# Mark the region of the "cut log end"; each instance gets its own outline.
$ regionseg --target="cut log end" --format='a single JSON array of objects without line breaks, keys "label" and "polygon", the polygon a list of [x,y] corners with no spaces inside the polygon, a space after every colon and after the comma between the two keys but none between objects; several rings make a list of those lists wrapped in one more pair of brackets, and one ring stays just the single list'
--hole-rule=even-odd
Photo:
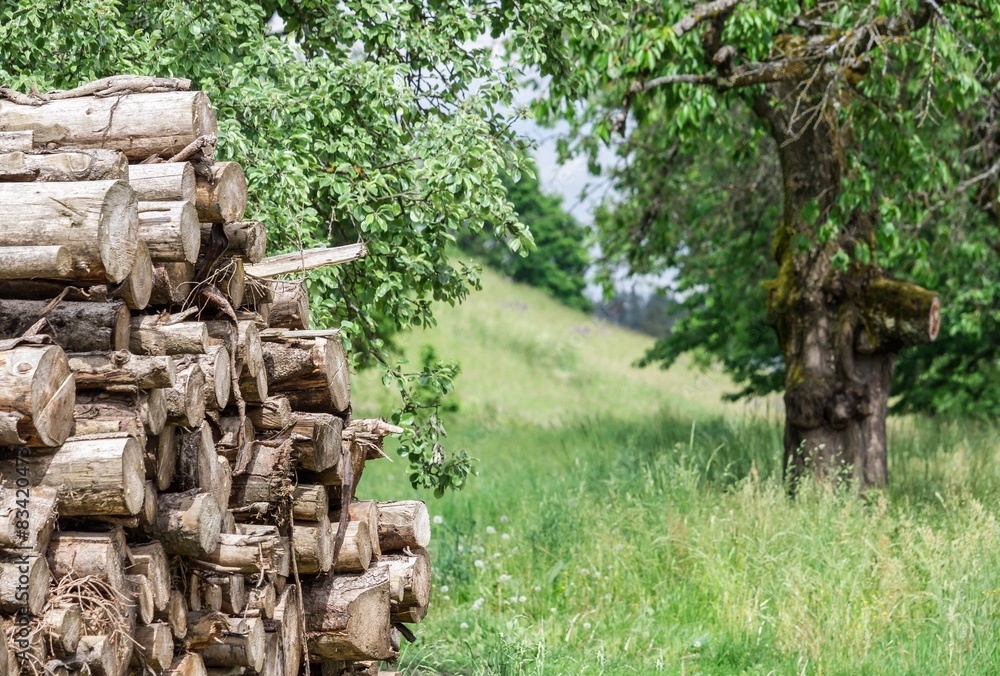
[{"label": "cut log end", "polygon": [[117,283],[125,281],[132,269],[136,257],[138,214],[138,202],[132,189],[125,181],[116,181],[106,192],[99,225],[100,254],[108,280]]}]

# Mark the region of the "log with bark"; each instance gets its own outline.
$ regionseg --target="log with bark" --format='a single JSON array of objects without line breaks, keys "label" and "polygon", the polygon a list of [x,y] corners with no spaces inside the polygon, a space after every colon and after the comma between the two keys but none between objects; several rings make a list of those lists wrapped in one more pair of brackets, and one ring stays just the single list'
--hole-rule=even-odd
[{"label": "log with bark", "polygon": [[281,547],[280,537],[277,528],[273,526],[257,526],[243,525],[241,533],[220,535],[218,546],[211,552],[198,557],[194,566],[221,573],[244,574],[256,574],[276,571]]},{"label": "log with bark", "polygon": [[264,259],[259,263],[248,267],[247,273],[256,277],[269,278],[284,274],[300,274],[313,269],[346,263],[363,258],[367,253],[367,248],[362,244],[354,244],[339,247],[311,249],[268,257]]},{"label": "log with bark", "polygon": [[167,412],[167,419],[170,424],[188,427],[196,427],[200,426],[205,416],[205,404],[204,395],[205,379],[203,371],[197,363],[191,362],[178,368],[175,385],[166,390]]},{"label": "log with bark", "polygon": [[[338,572],[364,572],[370,567],[373,557],[369,525],[367,521],[351,521],[347,523],[342,540],[342,545],[334,563],[334,569]],[[340,523],[333,523],[331,533],[334,540],[339,539]]]},{"label": "log with bark", "polygon": [[338,462],[342,445],[343,420],[338,416],[322,413],[293,412],[292,417],[292,426],[289,431],[298,465],[304,469],[316,472],[321,472],[332,467]]},{"label": "log with bark", "polygon": [[203,354],[210,344],[210,336],[205,323],[196,321],[185,321],[181,318],[165,315],[140,315],[132,318],[130,348],[135,354],[157,355],[170,355]]},{"label": "log with bark", "polygon": [[25,607],[29,613],[36,616],[41,614],[47,601],[50,578],[50,569],[45,556],[36,555],[6,554],[0,560],[0,612],[16,613]]},{"label": "log with bark", "polygon": [[303,282],[279,281],[269,281],[273,294],[268,321],[269,327],[305,330],[310,328],[310,312],[308,292]]},{"label": "log with bark", "polygon": [[426,614],[430,598],[431,584],[431,571],[430,560],[426,550],[414,547],[409,553],[399,552],[385,555],[373,565],[389,569],[390,588],[401,588],[402,594],[397,598],[392,599],[391,619],[398,622],[411,623],[420,622]]},{"label": "log with bark", "polygon": [[138,238],[138,203],[132,190],[125,181],[87,181],[59,183],[0,183],[0,232],[0,246],[65,246],[73,256],[73,269],[63,278],[96,281],[123,282],[134,265]]},{"label": "log with bark", "polygon": [[14,152],[0,155],[0,181],[4,180],[3,175],[19,170],[30,175],[30,180],[42,182],[65,182],[111,180],[129,180],[129,169],[127,157],[117,150],[103,149],[85,150],[81,149],[67,150],[54,151],[38,151],[30,153]]},{"label": "log with bark", "polygon": [[38,106],[21,105],[0,99],[0,131],[33,131],[32,148],[39,149],[67,147],[121,149],[133,163],[155,155],[167,158],[178,153],[198,138],[216,134],[219,129],[208,96],[202,92],[171,91],[156,93],[141,93],[102,97],[86,96],[48,101]]},{"label": "log with bark", "polygon": [[242,167],[237,162],[218,162],[212,168],[210,177],[198,176],[196,187],[196,199],[198,215],[201,221],[206,223],[239,221],[243,216],[247,202],[247,183]]},{"label": "log with bark", "polygon": [[[363,522],[367,524],[372,555],[372,559],[379,559],[382,553],[379,537],[379,513],[377,500],[364,500],[351,502],[349,506],[349,520],[353,522]],[[340,524],[341,518],[340,511],[336,510],[331,515],[331,522]]]},{"label": "log with bark", "polygon": [[280,396],[270,396],[262,403],[258,405],[247,406],[246,414],[256,430],[284,430],[292,424],[293,418],[291,407],[287,398]]},{"label": "log with bark", "polygon": [[172,358],[163,356],[139,356],[122,351],[112,353],[102,352],[80,353],[69,353],[68,358],[68,365],[75,377],[76,387],[80,389],[104,390],[110,386],[129,386],[146,390],[172,387],[176,385],[176,368]]},{"label": "log with bark", "polygon": [[403,501],[378,502],[379,521],[378,532],[381,552],[388,552],[410,548],[424,548],[429,544],[431,531],[429,514],[424,502],[409,500]]},{"label": "log with bark", "polygon": [[146,626],[140,626],[136,628],[134,636],[136,644],[131,662],[131,666],[135,668],[148,667],[158,671],[167,669],[173,660],[174,648],[173,636],[169,625],[165,623],[153,623]]},{"label": "log with bark", "polygon": [[198,493],[189,491],[181,493],[165,493],[159,495],[156,519],[150,534],[159,541],[167,552],[184,556],[197,557],[203,556],[215,550],[219,543],[221,525],[222,511],[214,495],[207,493]]},{"label": "log with bark", "polygon": [[153,595],[153,604],[156,611],[163,611],[167,609],[170,596],[170,570],[168,557],[162,545],[157,540],[150,543],[130,546],[130,564],[125,572],[130,575],[144,575],[148,581]]},{"label": "log with bark", "polygon": [[205,375],[205,384],[204,395],[206,408],[215,411],[222,410],[228,405],[232,390],[232,364],[230,354],[226,347],[220,345],[207,348],[205,355],[194,358]]},{"label": "log with bark", "polygon": [[[49,310],[44,316],[54,342],[68,352],[113,351],[128,349],[131,317],[124,303],[94,303],[62,301]],[[8,339],[22,335],[26,329],[39,319],[49,303],[45,301],[0,299],[0,338]]]},{"label": "log with bark", "polygon": [[325,573],[330,570],[333,565],[334,544],[329,518],[324,516],[322,520],[315,522],[308,521],[295,524],[292,529],[292,544],[298,574],[312,574]]},{"label": "log with bark", "polygon": [[64,246],[51,245],[49,246],[6,246],[0,247],[0,279],[11,280],[18,280],[42,277],[62,278],[68,276],[73,268],[73,257],[70,249]]},{"label": "log with bark", "polygon": [[[262,258],[266,250],[266,229],[263,224],[257,221],[237,221],[223,224],[223,231],[228,241],[228,246],[224,253],[225,256],[238,257],[248,264],[258,263]],[[213,224],[212,222],[201,223],[201,240],[202,248],[207,250],[210,243]]]},{"label": "log with bark", "polygon": [[40,628],[45,638],[46,643],[51,646],[53,655],[60,658],[66,658],[74,655],[82,633],[82,613],[79,605],[71,602],[56,602],[45,610],[40,622]]},{"label": "log with bark", "polygon": [[125,281],[110,288],[110,296],[124,301],[130,310],[144,310],[149,304],[152,297],[154,278],[154,269],[148,246],[144,241],[140,240],[137,245],[136,257],[133,267]]},{"label": "log with bark", "polygon": [[66,576],[94,576],[107,582],[113,589],[124,592],[126,587],[125,563],[128,550],[124,534],[119,527],[103,533],[81,532],[60,532],[52,536],[47,553],[47,559],[53,578],[57,581]]},{"label": "log with bark", "polygon": [[35,447],[53,447],[62,444],[72,431],[76,382],[63,348],[53,345],[36,346],[24,345],[12,349],[0,350],[0,409],[3,413],[0,423],[0,443],[7,445],[25,445]]},{"label": "log with bark", "polygon": [[350,408],[349,366],[342,347],[339,331],[331,330],[317,336],[315,332],[309,332],[307,338],[294,331],[264,332],[262,336],[265,365],[270,390],[280,392],[288,397],[295,410],[326,413],[345,414]]},{"label": "log with bark", "polygon": [[[0,152],[30,152],[32,148],[33,133],[29,130],[17,131],[8,131],[4,130],[0,132]],[[5,673],[0,669],[0,674]]]},{"label": "log with bark", "polygon": [[10,461],[0,462],[0,477],[13,484],[19,476],[26,476],[32,485],[52,487],[58,489],[58,508],[60,516],[126,516],[138,514],[143,504],[145,470],[142,457],[142,446],[131,435],[115,435],[69,438],[55,453],[19,459],[17,463]]},{"label": "log with bark", "polygon": [[186,262],[177,262],[175,263],[155,263],[153,267],[153,284],[150,305],[159,307],[166,306],[180,305],[186,302],[195,289],[195,270],[193,264]]},{"label": "log with bark", "polygon": [[196,198],[195,187],[195,169],[189,162],[165,162],[163,163],[135,164],[130,167],[128,180],[140,201],[194,202]]},{"label": "log with bark", "polygon": [[200,248],[200,228],[195,207],[189,201],[175,201],[145,202],[138,202],[138,236],[147,244],[152,262],[187,262],[193,264],[197,262]]},{"label": "log with bark", "polygon": [[306,635],[310,657],[316,660],[383,660],[395,658],[396,654],[391,642],[390,620],[389,573],[387,568],[376,567],[360,575],[346,575],[328,576],[304,583],[303,599],[306,621]]}]

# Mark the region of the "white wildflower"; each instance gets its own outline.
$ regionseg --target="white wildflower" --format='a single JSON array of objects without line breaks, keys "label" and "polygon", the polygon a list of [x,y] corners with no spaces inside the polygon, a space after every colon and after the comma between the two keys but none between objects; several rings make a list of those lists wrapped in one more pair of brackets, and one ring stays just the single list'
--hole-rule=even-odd
[{"label": "white wildflower", "polygon": [[487,526],[486,528],[486,532],[488,535],[492,535],[496,534],[496,529],[492,526]]},{"label": "white wildflower", "polygon": [[585,622],[583,625],[584,629],[588,629],[588,631],[591,627],[592,626],[590,622]]},{"label": "white wildflower", "polygon": [[510,539],[510,534],[505,532],[501,536],[502,540],[506,541]]},{"label": "white wildflower", "polygon": [[451,590],[450,589],[449,585],[442,585],[439,590],[443,593],[447,593]]},{"label": "white wildflower", "polygon": [[440,525],[444,523],[444,518],[440,515],[435,515],[433,518],[433,523],[437,525]]},{"label": "white wildflower", "polygon": [[518,598],[518,602],[523,604],[524,603],[527,601],[527,597],[523,595],[522,595]]},{"label": "white wildflower", "polygon": [[472,608],[473,611],[477,611],[482,607],[485,602],[485,600],[481,597],[480,597],[473,603]]},{"label": "white wildflower", "polygon": [[499,520],[500,520],[501,523],[506,523],[510,520],[509,519],[506,515],[502,515]]},{"label": "white wildflower", "polygon": [[584,568],[580,570],[580,575],[584,577],[585,577],[589,576],[590,572],[588,569]]},{"label": "white wildflower", "polygon": [[464,622],[463,621],[460,625],[460,629],[463,630],[467,630],[469,627],[468,623]]},{"label": "white wildflower", "polygon": [[501,574],[498,578],[498,583],[504,583],[512,579],[512,576],[508,574]]},{"label": "white wildflower", "polygon": [[542,587],[540,586],[535,586],[534,589],[535,592],[538,593],[542,591]]},{"label": "white wildflower", "polygon": [[484,561],[480,559],[476,559],[474,562],[474,566],[477,568],[481,569],[485,568],[486,565]]}]

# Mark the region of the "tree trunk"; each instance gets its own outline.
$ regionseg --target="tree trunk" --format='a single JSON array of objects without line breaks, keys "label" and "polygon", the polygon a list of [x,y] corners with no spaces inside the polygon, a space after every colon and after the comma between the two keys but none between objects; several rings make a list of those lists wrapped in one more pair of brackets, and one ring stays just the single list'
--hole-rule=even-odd
[{"label": "tree trunk", "polygon": [[69,248],[62,246],[53,245],[51,246],[8,246],[0,247],[0,279],[13,280],[25,280],[40,277],[62,278],[68,276],[73,268],[73,258]]},{"label": "tree trunk", "polygon": [[130,349],[137,354],[164,355],[204,354],[210,343],[210,337],[204,322],[194,321],[171,321],[171,318],[158,315],[140,315],[132,318]]},{"label": "tree trunk", "polygon": [[[32,148],[33,133],[30,131],[0,131],[0,152],[30,152]],[[0,670],[0,674],[4,673]]]},{"label": "tree trunk", "polygon": [[224,409],[228,405],[232,389],[232,368],[230,355],[226,347],[220,345],[207,348],[205,356],[195,357],[205,376],[205,402],[208,409],[216,411]]},{"label": "tree trunk", "polygon": [[205,416],[205,403],[203,394],[205,385],[205,379],[201,368],[195,363],[191,363],[178,370],[175,385],[166,391],[168,420],[171,424],[188,427],[196,427],[200,426]]},{"label": "tree trunk", "polygon": [[123,181],[88,181],[61,183],[0,183],[0,203],[5,207],[0,213],[0,246],[18,246],[61,245],[69,249],[74,261],[74,268],[66,278],[83,280],[121,282],[125,280],[134,263],[138,238],[138,204],[131,188]]},{"label": "tree trunk", "polygon": [[208,676],[204,663],[200,655],[196,653],[187,653],[174,658],[173,662],[168,669],[163,672],[162,676]]},{"label": "tree trunk", "polygon": [[[777,278],[768,283],[767,313],[776,331],[785,363],[785,472],[793,492],[798,481],[810,473],[820,478],[853,479],[861,489],[884,486],[888,482],[885,420],[896,353],[905,345],[933,341],[940,320],[939,302],[934,294],[909,283],[886,279],[876,263],[859,259],[855,252],[863,246],[874,252],[877,210],[834,215],[845,174],[844,135],[829,116],[800,115],[803,104],[819,105],[827,83],[811,81],[804,89],[801,83],[774,83],[755,102],[754,111],[769,123],[778,150],[783,180],[784,212],[772,249],[780,269]],[[841,222],[834,237],[824,240],[820,233],[833,216]],[[841,251],[849,255],[846,266],[835,266],[835,255]],[[795,242],[809,242],[807,251]]]},{"label": "tree trunk", "polygon": [[153,155],[171,157],[201,136],[218,133],[218,125],[206,93],[190,91],[173,91],[161,93],[144,93],[102,97],[82,97],[53,100],[38,106],[19,105],[8,101],[0,101],[0,131],[33,131],[33,148],[40,149],[73,146],[80,148],[110,148],[123,150],[130,161],[139,162]]},{"label": "tree trunk", "polygon": [[247,200],[247,182],[242,168],[238,162],[218,162],[212,168],[212,175],[210,179],[199,176],[196,184],[197,200],[196,198],[198,217],[203,222],[237,222],[244,216]]},{"label": "tree trunk", "polygon": [[299,574],[315,574],[328,572],[333,564],[333,552],[334,544],[332,537],[331,524],[325,514],[321,521],[296,523],[292,529],[292,544]]},{"label": "tree trunk", "polygon": [[294,412],[292,416],[293,422],[290,432],[296,458],[300,467],[313,472],[322,472],[334,466],[340,457],[342,445],[343,419],[331,414]]},{"label": "tree trunk", "polygon": [[287,398],[283,396],[270,396],[260,405],[247,406],[246,414],[256,430],[282,430],[292,425],[292,410]]},{"label": "tree trunk", "polygon": [[183,595],[179,590],[171,590],[169,596],[168,604],[165,610],[157,612],[154,617],[158,621],[167,623],[175,639],[182,642],[186,636],[187,628],[187,605]]},{"label": "tree trunk", "polygon": [[80,606],[72,603],[56,605],[45,611],[40,625],[47,641],[51,646],[55,655],[60,658],[70,657],[74,654],[82,633],[82,616]]},{"label": "tree trunk", "polygon": [[132,563],[125,572],[130,575],[144,575],[149,581],[153,596],[153,603],[156,611],[165,611],[169,602],[170,584],[170,570],[168,558],[161,544],[155,541],[148,544],[133,546],[130,549]]},{"label": "tree trunk", "polygon": [[193,203],[195,199],[195,173],[193,165],[187,162],[162,162],[164,163],[136,164],[130,167],[128,179],[139,201],[176,201]]},{"label": "tree trunk", "polygon": [[431,572],[430,559],[425,549],[414,548],[411,555],[402,552],[385,555],[374,564],[389,569],[390,589],[402,588],[400,597],[392,599],[391,616],[393,620],[408,623],[419,622],[426,614],[430,598],[431,584]]}]

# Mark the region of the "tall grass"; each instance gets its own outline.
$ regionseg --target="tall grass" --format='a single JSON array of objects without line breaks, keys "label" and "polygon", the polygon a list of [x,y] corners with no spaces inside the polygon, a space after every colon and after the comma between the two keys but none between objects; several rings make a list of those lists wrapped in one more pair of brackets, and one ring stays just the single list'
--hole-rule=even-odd
[{"label": "tall grass", "polygon": [[[434,589],[429,617],[417,628],[418,642],[403,649],[401,664],[408,672],[438,674],[1000,674],[1000,445],[995,427],[934,420],[894,420],[890,433],[890,489],[861,497],[846,489],[806,484],[790,499],[781,478],[781,425],[718,402],[725,379],[676,367],[666,372],[635,370],[629,365],[648,341],[558,307],[536,293],[506,284],[486,273],[486,291],[473,297],[471,308],[444,311],[440,329],[413,338],[412,348],[431,341],[440,354],[459,358],[466,374],[457,383],[461,409],[449,419],[452,446],[468,448],[480,459],[481,475],[463,492],[437,501],[408,489],[404,462],[368,464],[358,494],[388,500],[411,494],[428,500],[435,521],[433,540]],[[360,377],[355,385],[359,414],[376,412],[365,401],[383,406],[377,387]]]},{"label": "tall grass", "polygon": [[[632,673],[995,673],[1000,667],[1000,525],[996,520],[998,474],[993,430],[944,425],[897,431],[891,468],[895,482],[888,493],[861,498],[849,491],[808,484],[791,500],[781,481],[779,430],[772,422],[713,419],[695,423],[665,414],[641,424],[593,417],[556,429],[533,426],[491,429],[463,422],[456,431],[483,455],[483,475],[469,492],[430,504],[437,521],[434,542],[435,590],[430,618],[420,627],[420,642],[404,651],[405,666],[427,673],[565,674]],[[405,489],[381,473],[369,487],[387,497]]]}]

